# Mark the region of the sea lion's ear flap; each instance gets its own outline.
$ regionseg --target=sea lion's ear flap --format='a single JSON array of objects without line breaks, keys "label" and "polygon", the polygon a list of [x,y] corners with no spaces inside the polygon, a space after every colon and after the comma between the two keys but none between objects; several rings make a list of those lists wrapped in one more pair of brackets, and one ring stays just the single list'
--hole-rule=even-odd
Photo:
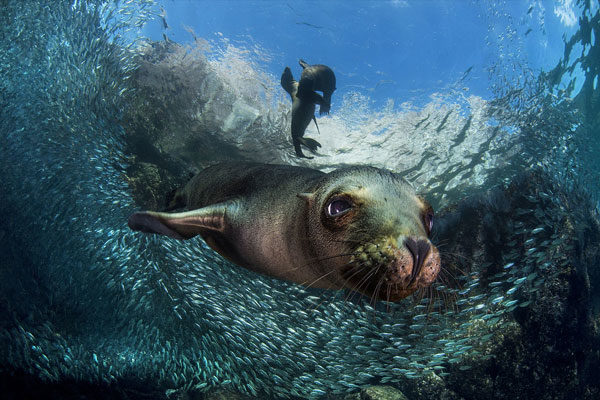
[{"label": "sea lion's ear flap", "polygon": [[177,213],[151,212],[152,211],[141,212],[137,212],[131,215],[128,220],[128,226],[133,230],[148,233],[154,233],[163,235],[182,240],[191,238],[204,232],[217,231],[222,232],[225,228],[225,218],[227,210],[231,205],[227,203],[218,204],[190,211]]},{"label": "sea lion's ear flap", "polygon": [[298,197],[304,200],[308,203],[310,204],[314,199],[315,195],[314,193],[309,193],[303,192],[305,193],[298,193],[297,196]]}]

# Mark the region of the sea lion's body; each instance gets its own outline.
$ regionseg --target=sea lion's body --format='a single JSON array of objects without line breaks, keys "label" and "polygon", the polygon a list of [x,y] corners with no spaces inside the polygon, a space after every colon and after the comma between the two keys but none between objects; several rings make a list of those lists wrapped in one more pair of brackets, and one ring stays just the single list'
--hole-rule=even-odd
[{"label": "sea lion's body", "polygon": [[310,65],[303,60],[299,60],[299,64],[302,66],[303,70],[299,84],[298,92],[297,96],[302,99],[311,99],[315,96],[310,92],[319,91],[323,92],[322,100],[319,101],[320,107],[319,112],[320,114],[329,113],[331,104],[331,98],[333,93],[336,89],[336,78],[332,69],[325,65],[320,64]]},{"label": "sea lion's body", "polygon": [[321,96],[314,92],[305,94],[304,99],[300,99],[297,95],[299,83],[293,79],[293,76],[289,67],[286,67],[281,78],[281,85],[288,93],[292,100],[292,115],[291,128],[292,140],[297,157],[311,158],[313,157],[307,157],[302,153],[301,145],[308,147],[312,152],[316,152],[317,148],[322,146],[316,140],[303,137],[306,129],[313,119],[318,130],[318,127],[315,116],[315,103],[323,101]]},{"label": "sea lion's body", "polygon": [[[310,151],[315,152],[321,145],[316,140],[309,138],[303,138],[305,131],[312,119],[319,130],[315,115],[316,104],[319,104],[319,110],[320,114],[329,113],[331,104],[331,97],[336,88],[336,79],[332,70],[327,66],[319,64],[315,65],[310,65],[302,60],[298,60],[303,69],[300,82],[295,81],[289,67],[286,67],[281,77],[281,85],[289,94],[292,100],[292,120],[291,125],[292,139],[296,154],[300,157],[311,158],[305,156],[302,152],[301,145],[308,147]],[[316,91],[323,91],[323,96],[319,95]]]},{"label": "sea lion's body", "polygon": [[[270,267],[274,260],[279,260],[281,267],[295,265],[294,255],[303,252],[298,246],[301,237],[306,237],[302,224],[300,213],[285,213],[284,204],[297,204],[302,202],[296,195],[295,189],[302,187],[309,187],[314,179],[324,174],[320,171],[289,166],[278,166],[278,168],[267,168],[262,164],[230,164],[226,163],[210,167],[194,176],[177,196],[181,196],[187,209],[193,210],[228,201],[238,202],[242,198],[238,205],[228,208],[228,219],[235,219],[235,224],[230,225],[224,232],[208,230],[199,234],[215,250],[234,263],[259,273],[298,282],[299,270]],[[304,270],[302,279],[311,279]]]},{"label": "sea lion's body", "polygon": [[198,174],[177,194],[179,202],[191,211],[176,213],[138,212],[129,217],[129,225],[132,229],[184,239],[199,235],[215,250],[236,264],[262,274],[318,288],[355,290],[373,298],[396,301],[433,282],[440,268],[439,253],[427,238],[430,228],[430,208],[401,177],[388,171],[369,167],[352,167],[334,171],[328,174],[312,169],[289,166],[242,163],[238,164],[222,164],[208,168]]}]

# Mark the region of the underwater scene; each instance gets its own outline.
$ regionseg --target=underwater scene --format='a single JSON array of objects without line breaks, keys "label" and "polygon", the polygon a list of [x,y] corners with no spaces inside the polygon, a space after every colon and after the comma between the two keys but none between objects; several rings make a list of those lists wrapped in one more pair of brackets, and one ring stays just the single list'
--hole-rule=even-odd
[{"label": "underwater scene", "polygon": [[0,391],[3,399],[409,399],[599,399],[600,393],[600,6],[596,0],[451,1],[447,0],[333,1],[3,0],[0,9],[0,213]]}]

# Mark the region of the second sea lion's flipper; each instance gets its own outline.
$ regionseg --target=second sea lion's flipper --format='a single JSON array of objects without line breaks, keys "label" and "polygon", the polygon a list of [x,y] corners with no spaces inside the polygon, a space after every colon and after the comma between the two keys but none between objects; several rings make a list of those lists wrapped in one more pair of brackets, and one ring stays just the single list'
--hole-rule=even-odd
[{"label": "second sea lion's flipper", "polygon": [[302,145],[306,146],[311,152],[315,153],[321,145],[319,142],[313,139],[309,138],[299,138],[300,141]]},{"label": "second sea lion's flipper", "polygon": [[329,114],[330,110],[330,103],[329,103],[326,101],[322,102],[324,103],[320,103],[319,112],[320,115],[325,114]]},{"label": "second sea lion's flipper", "polygon": [[301,146],[301,142],[305,141],[304,140],[303,138],[298,138],[300,139],[293,139],[293,143],[295,151],[297,156],[301,158],[313,159],[314,157],[305,156],[302,151]]},{"label": "second sea lion's flipper", "polygon": [[290,68],[286,67],[283,72],[281,78],[281,85],[287,93],[291,95],[292,97],[295,90],[296,90],[295,85],[296,87],[297,83],[294,79]]},{"label": "second sea lion's flipper", "polygon": [[313,93],[309,95],[311,96],[311,101],[316,104],[319,104],[319,113],[320,115],[325,114],[329,114],[330,108],[330,100],[327,99],[326,96],[322,96],[319,94],[313,91]]},{"label": "second sea lion's flipper", "polygon": [[154,233],[163,235],[182,240],[191,238],[202,233],[215,232],[223,232],[226,228],[228,212],[233,212],[236,206],[234,200],[222,203],[216,204],[194,210],[177,213],[155,212],[149,211],[141,212],[137,212],[131,215],[128,220],[129,227],[133,230],[149,233]]},{"label": "second sea lion's flipper", "polygon": [[313,114],[313,120],[315,124],[319,135],[320,135],[320,132],[317,122],[316,118]]},{"label": "second sea lion's flipper", "polygon": [[300,85],[299,83],[298,90],[296,96],[302,100],[307,102],[317,104],[320,106],[320,110],[327,108],[329,111],[329,104],[323,96],[313,90],[306,90],[303,92],[301,92]]}]

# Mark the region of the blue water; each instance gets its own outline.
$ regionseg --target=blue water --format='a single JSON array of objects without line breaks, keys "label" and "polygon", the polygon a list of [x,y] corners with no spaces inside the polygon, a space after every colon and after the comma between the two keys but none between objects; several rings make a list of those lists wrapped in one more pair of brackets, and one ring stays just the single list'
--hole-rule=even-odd
[{"label": "blue water", "polygon": [[[154,40],[161,40],[163,32],[171,39],[181,43],[191,42],[190,28],[199,36],[218,45],[223,39],[258,53],[254,55],[267,58],[260,65],[275,76],[281,74],[281,65],[296,65],[298,58],[334,66],[338,79],[338,95],[354,90],[368,93],[371,100],[380,107],[389,98],[408,101],[424,98],[455,83],[469,71],[465,84],[473,94],[487,98],[491,97],[488,70],[499,57],[525,62],[534,71],[553,68],[564,53],[563,35],[573,35],[577,25],[561,21],[558,4],[551,2],[515,2],[425,1],[421,2],[395,1],[333,1],[327,2],[307,1],[298,3],[269,1],[265,2],[239,1],[200,2],[173,1],[162,4],[168,28],[159,20],[149,23],[142,32]],[[570,3],[567,9],[576,12],[576,6]]]},{"label": "blue water", "polygon": [[[336,398],[376,384],[391,385],[420,400],[450,393],[459,398],[596,398],[599,340],[591,322],[598,317],[600,173],[599,8],[595,1],[521,2],[390,1],[364,2],[127,1],[24,2],[7,0],[0,11],[0,160],[2,175],[0,200],[0,389],[11,398],[65,398],[106,393],[116,398],[160,398],[225,389],[260,398]],[[413,297],[394,305],[348,300],[344,293],[320,292],[257,275],[226,262],[199,240],[184,243],[131,232],[125,222],[133,210],[162,207],[164,194],[196,170],[216,161],[234,159],[291,164],[327,170],[350,164],[367,164],[402,172],[440,213],[440,249],[460,272],[458,290],[442,280],[433,286],[448,303]],[[318,116],[320,134],[311,123],[306,133],[324,144],[312,161],[296,158],[289,135],[291,101],[278,82],[286,65],[299,77],[298,59],[329,65],[337,76],[330,115]],[[478,220],[482,229],[471,238],[469,217]],[[461,235],[443,231],[457,222]]]}]

